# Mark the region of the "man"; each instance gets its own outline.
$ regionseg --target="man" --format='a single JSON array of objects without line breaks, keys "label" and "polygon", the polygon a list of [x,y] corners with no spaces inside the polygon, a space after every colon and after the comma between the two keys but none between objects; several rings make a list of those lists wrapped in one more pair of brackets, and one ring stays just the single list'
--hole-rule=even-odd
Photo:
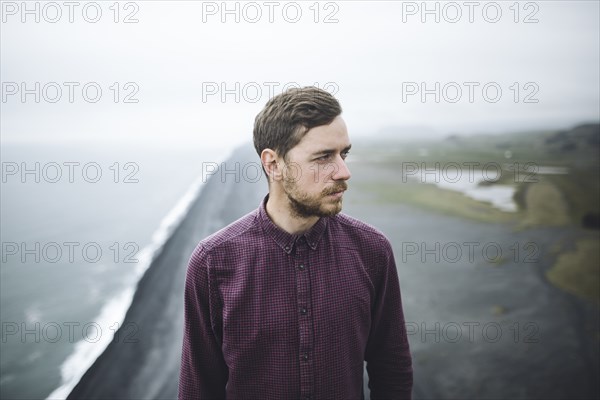
[{"label": "man", "polygon": [[351,146],[338,101],[326,91],[309,87],[289,90],[271,99],[255,119],[254,143],[269,181],[269,192],[257,209],[199,243],[191,257],[187,272],[185,296],[185,328],[179,391],[179,399],[361,399],[363,395],[363,365],[366,360],[371,399],[394,399],[411,398],[412,368],[402,309],[399,285],[392,248],[384,235],[372,227],[339,212],[350,174],[345,161]]}]

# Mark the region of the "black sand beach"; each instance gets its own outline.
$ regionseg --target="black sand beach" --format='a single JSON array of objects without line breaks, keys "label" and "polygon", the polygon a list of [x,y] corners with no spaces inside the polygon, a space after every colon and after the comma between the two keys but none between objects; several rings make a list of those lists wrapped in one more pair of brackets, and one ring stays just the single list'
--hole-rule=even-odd
[{"label": "black sand beach", "polygon": [[[423,399],[528,398],[598,398],[598,338],[588,335],[585,324],[593,323],[592,330],[597,328],[597,310],[552,286],[545,280],[544,273],[556,257],[550,249],[559,239],[568,244],[582,234],[563,228],[544,228],[515,231],[510,225],[478,222],[428,212],[404,205],[381,202],[371,193],[360,189],[362,182],[372,181],[374,176],[386,182],[385,172],[369,165],[356,162],[349,165],[353,174],[344,203],[344,212],[375,225],[387,235],[393,244],[399,273],[415,374],[414,397]],[[138,326],[134,336],[127,332],[136,343],[128,343],[117,337],[84,376],[70,395],[69,399],[176,399],[183,324],[183,290],[186,266],[191,252],[201,239],[257,207],[267,190],[266,183],[235,182],[231,175],[222,181],[217,173],[205,186],[186,217],[141,280],[123,326]],[[473,260],[450,263],[406,254],[406,243],[493,242],[508,250],[513,243],[535,242],[540,250],[535,263],[529,263],[521,256],[503,261],[501,265],[491,265],[479,256]],[[257,156],[248,145],[236,151],[229,162],[257,162]]]}]

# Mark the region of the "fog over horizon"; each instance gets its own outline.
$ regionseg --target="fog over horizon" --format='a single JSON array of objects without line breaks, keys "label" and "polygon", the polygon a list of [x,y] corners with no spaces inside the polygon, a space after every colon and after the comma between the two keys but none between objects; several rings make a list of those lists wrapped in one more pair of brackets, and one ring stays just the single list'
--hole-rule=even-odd
[{"label": "fog over horizon", "polygon": [[442,138],[452,134],[493,134],[519,131],[568,129],[583,123],[597,123],[600,119],[600,53],[599,3],[590,1],[478,2],[470,8],[465,2],[428,2],[425,10],[420,2],[379,2],[351,1],[308,3],[298,2],[230,2],[224,9],[220,2],[178,2],[144,1],[113,4],[82,2],[71,10],[60,3],[50,7],[32,1],[24,11],[20,2],[2,2],[0,70],[2,89],[0,132],[2,142],[78,143],[83,142],[228,145],[250,141],[254,119],[269,97],[288,87],[315,85],[333,93],[340,100],[351,137],[368,138],[400,131],[420,137]]}]

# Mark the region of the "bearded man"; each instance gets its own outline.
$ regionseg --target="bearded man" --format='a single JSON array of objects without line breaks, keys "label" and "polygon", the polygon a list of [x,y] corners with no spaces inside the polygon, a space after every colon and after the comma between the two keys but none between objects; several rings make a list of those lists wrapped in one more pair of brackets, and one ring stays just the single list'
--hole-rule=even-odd
[{"label": "bearded man", "polygon": [[351,175],[345,161],[351,145],[339,102],[330,94],[313,86],[287,91],[270,99],[254,122],[254,144],[269,182],[269,191],[257,209],[200,242],[191,255],[186,276],[184,338],[179,386],[179,399],[364,399],[363,370],[366,361],[371,399],[410,399],[413,379],[411,358],[407,339],[398,277],[392,248],[386,237],[375,228],[340,212]]}]

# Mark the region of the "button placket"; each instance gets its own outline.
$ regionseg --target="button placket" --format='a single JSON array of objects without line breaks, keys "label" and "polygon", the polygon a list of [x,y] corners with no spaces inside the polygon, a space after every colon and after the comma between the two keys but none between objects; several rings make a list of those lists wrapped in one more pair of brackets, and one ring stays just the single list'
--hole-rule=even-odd
[{"label": "button placket", "polygon": [[313,368],[312,354],[313,344],[313,325],[312,316],[309,311],[311,307],[310,281],[310,277],[308,265],[308,245],[306,241],[301,238],[296,242],[295,264],[298,311],[299,345],[300,389],[301,395],[305,396],[313,393],[313,377],[314,373]]}]

